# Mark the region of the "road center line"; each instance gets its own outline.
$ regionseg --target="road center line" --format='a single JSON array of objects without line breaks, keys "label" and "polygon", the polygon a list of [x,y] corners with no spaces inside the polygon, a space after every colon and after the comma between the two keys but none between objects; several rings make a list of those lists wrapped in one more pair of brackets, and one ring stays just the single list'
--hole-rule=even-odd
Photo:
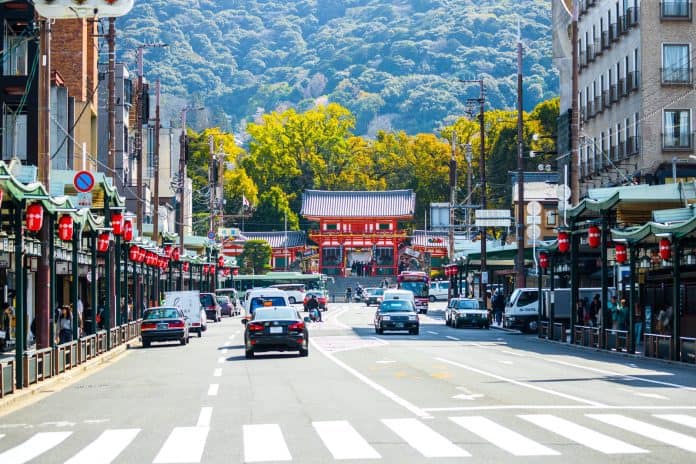
[{"label": "road center line", "polygon": [[202,407],[199,416],[196,426],[199,427],[209,427],[210,425],[212,413],[212,407]]},{"label": "road center line", "polygon": [[217,396],[219,389],[219,384],[212,384],[209,386],[208,395],[211,396]]},{"label": "road center line", "polygon": [[214,371],[213,376],[216,377],[221,377],[222,373],[222,368],[216,368]]},{"label": "road center line", "polygon": [[460,339],[456,337],[450,336],[445,336],[445,338],[456,341],[460,341]]},{"label": "road center line", "polygon": [[432,416],[422,409],[416,406],[407,400],[399,396],[393,392],[373,381],[352,367],[341,361],[325,350],[318,344],[311,341],[313,347],[328,359],[360,380],[364,383],[414,414],[422,418],[431,418]]},{"label": "road center line", "polygon": [[439,333],[440,332],[431,331],[427,331],[427,333],[434,335],[438,335]]},{"label": "road center line", "polygon": [[507,354],[522,357],[526,356],[524,354],[515,352],[508,350],[499,350],[503,353],[505,353]]},{"label": "road center line", "polygon": [[604,407],[605,405],[601,403],[571,395],[530,384],[526,382],[516,380],[485,371],[443,358],[436,357],[435,359],[442,362],[489,377],[523,387],[551,395],[557,396],[574,401],[594,406]]},{"label": "road center line", "polygon": [[220,363],[224,363],[226,359],[224,356],[220,356],[222,357],[219,357],[217,362]]}]

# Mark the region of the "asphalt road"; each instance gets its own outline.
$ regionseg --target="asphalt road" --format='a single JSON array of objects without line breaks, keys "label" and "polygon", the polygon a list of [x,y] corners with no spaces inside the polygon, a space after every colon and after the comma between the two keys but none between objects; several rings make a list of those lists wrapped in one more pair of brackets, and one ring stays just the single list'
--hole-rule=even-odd
[{"label": "asphalt road", "polygon": [[421,335],[391,334],[377,336],[370,325],[374,309],[360,304],[333,304],[326,322],[310,326],[310,356],[302,359],[292,354],[261,354],[249,361],[243,357],[243,327],[237,318],[225,318],[187,346],[156,344],[150,349],[132,348],[123,359],[19,411],[0,417],[0,463],[220,463],[269,462],[328,463],[343,459],[355,462],[532,463],[642,462],[683,463],[696,461],[696,368],[583,350],[537,340],[530,336],[496,330],[454,329],[444,326],[441,303],[421,320]]}]

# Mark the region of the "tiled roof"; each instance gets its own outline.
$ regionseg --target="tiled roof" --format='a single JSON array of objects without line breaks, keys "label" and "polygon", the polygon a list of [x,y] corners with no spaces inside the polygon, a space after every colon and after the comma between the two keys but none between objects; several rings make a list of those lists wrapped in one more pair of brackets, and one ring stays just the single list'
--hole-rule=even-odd
[{"label": "tiled roof", "polygon": [[329,191],[307,190],[303,193],[301,215],[311,218],[324,217],[413,217],[415,208],[415,193],[411,190],[375,191]]},{"label": "tiled roof", "polygon": [[448,248],[449,244],[448,232],[437,232],[431,231],[415,230],[411,239],[412,246],[418,247],[441,248]]},{"label": "tiled roof", "polygon": [[287,233],[287,246],[288,248],[305,246],[307,242],[305,231],[290,231],[286,232],[282,231],[272,232],[252,232],[244,231],[243,234],[248,240],[264,240],[270,244],[271,248],[284,248],[286,245],[285,238]]}]

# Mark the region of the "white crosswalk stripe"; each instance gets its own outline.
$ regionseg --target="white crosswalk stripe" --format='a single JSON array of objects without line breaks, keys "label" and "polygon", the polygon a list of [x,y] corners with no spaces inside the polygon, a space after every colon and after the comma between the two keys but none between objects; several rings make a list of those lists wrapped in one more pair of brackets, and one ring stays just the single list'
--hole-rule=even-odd
[{"label": "white crosswalk stripe", "polygon": [[498,447],[516,456],[533,456],[556,455],[561,454],[556,451],[527,438],[520,434],[498,424],[487,418],[479,416],[471,416],[469,417],[450,417],[450,420],[493,444]]},{"label": "white crosswalk stripe", "polygon": [[696,428],[696,417],[680,414],[654,414],[655,417],[669,421],[692,428]]},{"label": "white crosswalk stripe", "polygon": [[416,419],[383,419],[382,422],[411,446],[421,453],[424,456],[429,458],[442,457],[468,457],[470,454],[450,441],[446,438]]},{"label": "white crosswalk stripe", "polygon": [[66,432],[42,432],[34,435],[26,441],[0,454],[0,463],[5,464],[23,464],[37,457],[61,443],[73,433],[66,430]]},{"label": "white crosswalk stripe", "polygon": [[175,427],[152,463],[157,464],[190,463],[199,463],[206,443],[209,427]]},{"label": "white crosswalk stripe", "polygon": [[109,464],[129,445],[141,430],[140,429],[128,429],[106,430],[100,436],[72,458],[65,462],[68,464]]},{"label": "white crosswalk stripe", "polygon": [[356,431],[348,421],[324,421],[322,422],[312,422],[313,426],[324,443],[335,459],[377,459],[381,457],[379,453]]},{"label": "white crosswalk stripe", "polygon": [[255,425],[243,425],[243,432],[244,456],[244,462],[285,461],[291,461],[292,457],[286,443],[279,425],[277,424],[257,424]]},{"label": "white crosswalk stripe", "polygon": [[631,418],[617,414],[588,414],[586,416],[600,421],[646,437],[687,451],[696,452],[696,438]]},{"label": "white crosswalk stripe", "polygon": [[519,417],[536,425],[577,443],[605,454],[647,453],[647,451],[590,429],[561,418],[550,415],[542,414],[540,415],[519,415]]}]

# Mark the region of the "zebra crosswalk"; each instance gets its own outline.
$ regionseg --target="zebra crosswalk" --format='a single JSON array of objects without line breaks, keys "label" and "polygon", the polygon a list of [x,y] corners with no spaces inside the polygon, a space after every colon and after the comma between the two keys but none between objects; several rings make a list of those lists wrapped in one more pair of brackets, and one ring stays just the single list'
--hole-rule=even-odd
[{"label": "zebra crosswalk", "polygon": [[[642,455],[652,453],[657,461],[660,453],[672,450],[689,454],[696,453],[696,416],[684,414],[657,414],[640,413],[638,418],[616,413],[586,413],[567,418],[552,414],[518,414],[487,417],[480,415],[464,415],[428,420],[413,418],[388,418],[351,422],[347,420],[314,421],[309,424],[244,424],[232,436],[240,438],[238,443],[227,443],[220,451],[230,446],[239,451],[240,459],[247,463],[301,461],[307,446],[321,448],[314,451],[323,457],[320,462],[335,460],[394,460],[396,452],[422,458],[427,462],[441,458],[486,457],[493,448],[513,459],[517,457],[561,457],[582,448],[601,455]],[[155,434],[163,440],[158,442],[138,428],[43,431],[24,437],[20,429],[5,430],[0,436],[0,464],[12,464],[64,462],[68,464],[104,464],[128,462],[123,453],[131,446],[137,446],[143,462],[160,464],[205,462],[206,457],[213,459],[218,451],[211,438],[216,432],[210,408],[204,408],[196,426],[175,428]],[[298,435],[317,438],[306,440],[301,446],[289,438]],[[79,440],[75,439],[80,434],[90,435]],[[225,423],[223,435],[230,429]],[[150,457],[142,450],[150,450]]]}]

